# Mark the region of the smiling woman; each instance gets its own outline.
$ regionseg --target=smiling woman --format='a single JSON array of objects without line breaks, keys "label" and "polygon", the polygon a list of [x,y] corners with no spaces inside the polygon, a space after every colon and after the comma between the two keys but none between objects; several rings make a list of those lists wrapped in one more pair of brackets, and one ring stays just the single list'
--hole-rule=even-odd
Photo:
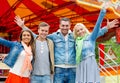
[{"label": "smiling woman", "polygon": [[34,42],[30,40],[32,39],[32,38],[30,33],[26,31],[23,31],[20,35],[20,41],[24,42],[27,46],[29,46],[31,42]]},{"label": "smiling woman", "polygon": [[[9,73],[8,78],[7,78],[5,83],[29,83],[29,80],[30,72],[32,69],[31,61],[33,57],[34,52],[33,51],[33,46],[34,48],[33,44],[34,38],[31,32],[27,30],[25,30],[21,32],[20,37],[20,42],[14,42],[6,40],[0,37],[0,44],[5,46],[11,49],[10,50],[10,51],[7,56],[3,57],[2,58],[3,62],[9,66],[10,68],[10,69]],[[13,78],[15,79],[12,79]]]}]

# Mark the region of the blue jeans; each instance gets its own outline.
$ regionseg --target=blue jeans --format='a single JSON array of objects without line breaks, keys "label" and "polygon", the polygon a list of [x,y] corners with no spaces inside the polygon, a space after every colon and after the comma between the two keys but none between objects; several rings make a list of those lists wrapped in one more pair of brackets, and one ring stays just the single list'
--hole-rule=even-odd
[{"label": "blue jeans", "polygon": [[32,74],[30,83],[51,83],[51,80],[50,75],[33,75]]},{"label": "blue jeans", "polygon": [[55,68],[54,81],[52,82],[57,83],[75,83],[75,79],[76,75],[75,76],[76,72],[76,68],[61,68],[57,67]]}]

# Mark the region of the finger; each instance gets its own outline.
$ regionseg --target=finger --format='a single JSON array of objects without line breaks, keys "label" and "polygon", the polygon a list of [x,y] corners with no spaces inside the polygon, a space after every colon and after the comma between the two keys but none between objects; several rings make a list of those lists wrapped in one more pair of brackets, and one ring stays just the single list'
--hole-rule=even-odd
[{"label": "finger", "polygon": [[18,21],[14,20],[15,23],[18,23],[16,22]]},{"label": "finger", "polygon": [[0,61],[2,59],[1,55],[0,57]]},{"label": "finger", "polygon": [[114,25],[114,27],[119,27],[119,25]]},{"label": "finger", "polygon": [[119,23],[119,20],[118,19],[114,20]]},{"label": "finger", "polygon": [[18,15],[14,18],[19,21],[20,20],[21,20],[20,16]]},{"label": "finger", "polygon": [[116,19],[113,21],[120,22],[118,21],[120,20]]},{"label": "finger", "polygon": [[4,56],[0,56],[0,60],[3,60],[4,58]]},{"label": "finger", "polygon": [[19,21],[16,19],[14,19],[14,22],[17,23]]},{"label": "finger", "polygon": [[15,20],[19,20],[19,17],[17,16],[16,15]]},{"label": "finger", "polygon": [[113,22],[117,22],[117,19],[116,19],[114,20],[113,21]]},{"label": "finger", "polygon": [[17,14],[16,18],[20,18],[19,14],[18,16]]},{"label": "finger", "polygon": [[119,22],[116,18],[113,22],[116,24],[120,23]]},{"label": "finger", "polygon": [[25,18],[23,18],[24,23],[25,22]]},{"label": "finger", "polygon": [[107,19],[107,23],[109,23],[109,19]]},{"label": "finger", "polygon": [[14,19],[17,19],[17,16],[15,16]]}]

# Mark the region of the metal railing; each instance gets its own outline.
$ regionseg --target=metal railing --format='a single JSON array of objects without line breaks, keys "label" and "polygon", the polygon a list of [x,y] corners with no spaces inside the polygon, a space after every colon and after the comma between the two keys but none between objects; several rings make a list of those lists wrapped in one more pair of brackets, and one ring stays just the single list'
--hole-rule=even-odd
[{"label": "metal railing", "polygon": [[119,83],[118,71],[118,67],[119,65],[114,61],[116,60],[114,60],[106,53],[100,48],[98,47],[99,50],[103,53],[104,53],[105,57],[106,57],[117,67],[115,68],[108,63],[108,62],[103,59],[105,58],[103,58],[99,56],[99,57],[107,66],[108,67],[113,71],[114,71],[117,77],[116,80],[113,76],[112,73],[107,70],[105,66],[104,66],[99,63],[100,68],[100,72],[101,72],[105,75],[103,76],[108,76],[108,75],[112,77],[108,80],[111,80],[112,82],[113,83],[116,81],[118,82],[116,83]]}]

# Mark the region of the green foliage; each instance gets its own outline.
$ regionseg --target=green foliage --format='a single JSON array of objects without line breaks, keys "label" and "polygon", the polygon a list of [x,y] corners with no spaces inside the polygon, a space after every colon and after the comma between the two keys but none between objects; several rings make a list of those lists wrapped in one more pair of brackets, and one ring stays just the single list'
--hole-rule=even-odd
[{"label": "green foliage", "polygon": [[[108,49],[111,47],[117,57],[118,58],[114,61],[117,62],[119,65],[120,63],[120,44],[116,43],[116,39],[117,38],[113,37],[109,40],[104,42],[96,42],[96,50],[95,48],[96,56],[96,60],[99,61],[98,49],[98,45],[99,43],[103,43],[105,46],[105,51],[107,54]],[[112,64],[112,61],[109,61],[110,64]]]}]

